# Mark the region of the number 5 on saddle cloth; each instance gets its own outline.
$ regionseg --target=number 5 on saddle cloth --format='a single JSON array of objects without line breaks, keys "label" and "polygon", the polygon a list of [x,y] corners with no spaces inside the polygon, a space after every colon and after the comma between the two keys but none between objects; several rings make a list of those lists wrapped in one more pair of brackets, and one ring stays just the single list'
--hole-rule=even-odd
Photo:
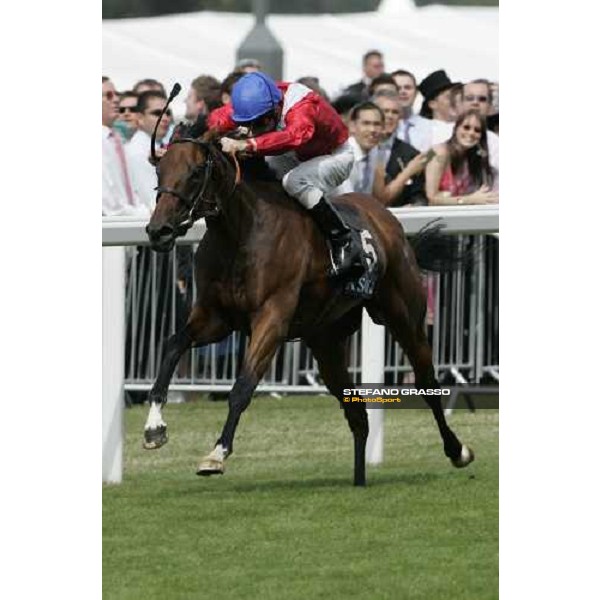
[{"label": "number 5 on saddle cloth", "polygon": [[360,257],[361,265],[355,270],[344,278],[344,293],[349,296],[365,300],[371,298],[380,273],[380,262],[372,236],[354,209],[347,206],[336,204],[336,208],[343,216],[346,223],[351,230],[352,244],[362,249]]}]

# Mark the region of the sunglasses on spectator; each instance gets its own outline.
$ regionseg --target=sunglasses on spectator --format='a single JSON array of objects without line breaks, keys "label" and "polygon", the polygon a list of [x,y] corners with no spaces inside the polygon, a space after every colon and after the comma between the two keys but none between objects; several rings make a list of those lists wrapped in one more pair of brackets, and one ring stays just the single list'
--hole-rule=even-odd
[{"label": "sunglasses on spectator", "polygon": [[117,95],[114,91],[109,90],[105,92],[104,91],[103,95],[107,100],[111,101],[118,96]]},{"label": "sunglasses on spectator", "polygon": [[[154,109],[156,110],[148,111],[148,115],[149,114],[156,117],[160,117],[162,113],[162,109]],[[172,112],[169,108],[165,113],[168,117],[172,117]]]},{"label": "sunglasses on spectator", "polygon": [[123,106],[118,108],[118,110],[120,114],[123,114],[128,111],[132,113],[136,113],[137,111],[136,107],[135,106],[131,107],[127,106]]},{"label": "sunglasses on spectator", "polygon": [[468,95],[463,99],[468,102],[478,101],[482,103],[484,102],[488,102],[489,100],[488,96],[482,95],[478,96],[474,95]]},{"label": "sunglasses on spectator", "polygon": [[481,133],[481,129],[478,127],[471,127],[473,126],[466,124],[468,125],[462,125],[462,129],[467,132],[472,130],[476,133]]}]

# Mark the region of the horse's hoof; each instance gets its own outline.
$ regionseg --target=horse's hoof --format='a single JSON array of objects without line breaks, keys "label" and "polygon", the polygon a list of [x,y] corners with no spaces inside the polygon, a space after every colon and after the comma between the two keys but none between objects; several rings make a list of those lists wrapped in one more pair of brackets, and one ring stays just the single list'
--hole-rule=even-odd
[{"label": "horse's hoof", "polygon": [[168,438],[167,429],[166,425],[162,425],[152,429],[145,429],[144,432],[143,448],[148,450],[157,449],[164,445],[168,442]]},{"label": "horse's hoof", "polygon": [[453,466],[457,468],[463,468],[469,465],[475,458],[474,452],[466,445],[462,445],[461,452],[460,456],[456,459],[451,459]]},{"label": "horse's hoof", "polygon": [[224,462],[221,460],[215,459],[207,455],[201,462],[198,468],[196,473],[201,476],[220,475],[224,474]]}]

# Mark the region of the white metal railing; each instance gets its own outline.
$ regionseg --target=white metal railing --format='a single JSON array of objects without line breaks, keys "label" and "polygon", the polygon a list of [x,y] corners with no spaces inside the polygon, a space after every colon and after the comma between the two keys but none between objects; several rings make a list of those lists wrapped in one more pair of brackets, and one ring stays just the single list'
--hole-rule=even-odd
[{"label": "white metal railing", "polygon": [[[120,482],[122,477],[122,449],[123,397],[125,368],[124,353],[125,303],[124,246],[146,245],[148,241],[145,231],[146,222],[130,217],[103,217],[103,334],[103,481]],[[497,234],[499,226],[499,205],[484,206],[421,207],[394,208],[390,211],[400,220],[407,235],[415,234],[425,225],[435,219],[441,219],[446,233],[459,234]],[[362,381],[383,381],[384,372],[385,340],[384,328],[373,323],[365,312],[362,325],[361,350],[363,366]],[[382,462],[383,418],[384,410],[369,410],[370,434],[368,460],[370,464]],[[199,220],[188,232],[182,243],[194,243],[201,239],[206,229],[204,222]],[[492,365],[489,369],[497,374],[497,366]]]},{"label": "white metal railing", "polygon": [[[402,223],[404,229],[408,235],[417,233],[421,228],[434,219],[440,218],[446,227],[445,232],[458,234],[497,233],[499,228],[499,210],[498,205],[473,205],[475,206],[421,207],[395,208],[389,209]],[[102,246],[114,246],[143,245],[148,244],[148,238],[145,231],[146,221],[141,221],[135,217],[102,217],[103,237]],[[204,220],[199,220],[188,232],[182,241],[191,243],[199,241],[202,237],[206,229]]]}]

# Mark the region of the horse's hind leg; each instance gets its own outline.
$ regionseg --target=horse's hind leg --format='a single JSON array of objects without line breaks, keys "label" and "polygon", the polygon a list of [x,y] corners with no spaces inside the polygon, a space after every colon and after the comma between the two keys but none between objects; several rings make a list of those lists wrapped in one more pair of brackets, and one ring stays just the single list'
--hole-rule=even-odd
[{"label": "horse's hind leg", "polygon": [[226,325],[215,315],[204,307],[196,305],[192,310],[189,318],[184,328],[170,337],[166,344],[166,351],[160,366],[158,376],[148,396],[150,407],[144,430],[143,448],[148,449],[158,449],[168,441],[167,426],[163,419],[161,410],[166,400],[168,387],[174,371],[183,353],[193,345],[202,345],[218,341],[224,337],[230,332],[230,328]]},{"label": "horse's hind leg", "polygon": [[[426,306],[426,299],[419,280],[415,278],[401,286],[395,281],[382,286],[374,305],[378,314],[382,316],[396,341],[398,341],[406,353],[415,372],[415,387],[419,389],[439,389],[439,384],[436,378],[432,361],[432,351],[426,336],[424,325]],[[464,467],[474,460],[474,454],[468,447],[462,444],[447,424],[439,395],[424,395],[423,397],[431,409],[439,429],[443,442],[445,454],[456,468]]]},{"label": "horse's hind leg", "polygon": [[366,483],[365,466],[365,450],[369,429],[366,408],[364,403],[344,403],[343,398],[343,389],[355,387],[347,369],[347,339],[337,340],[331,335],[324,335],[306,340],[318,363],[320,373],[328,389],[339,401],[354,438],[354,485],[363,487]]}]

